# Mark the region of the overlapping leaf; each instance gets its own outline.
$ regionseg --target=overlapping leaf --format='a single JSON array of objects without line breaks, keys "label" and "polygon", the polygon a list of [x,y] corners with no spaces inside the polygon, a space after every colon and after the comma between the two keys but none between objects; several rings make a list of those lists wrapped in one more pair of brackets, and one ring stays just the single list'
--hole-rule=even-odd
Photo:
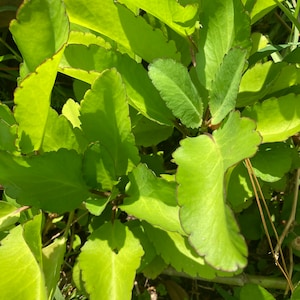
[{"label": "overlapping leaf", "polygon": [[99,74],[93,77],[90,73],[86,74],[81,70],[90,71],[96,71],[100,73],[107,69],[115,67],[121,75],[124,83],[126,87],[126,91],[129,98],[128,100],[131,105],[147,117],[157,122],[170,125],[172,124],[173,115],[162,100],[157,91],[153,86],[147,74],[147,72],[142,65],[137,63],[127,55],[123,54],[123,55],[118,52],[93,45],[86,47],[82,45],[69,45],[66,49],[62,60],[60,63],[60,71],[66,74],[87,82],[92,83]]},{"label": "overlapping leaf", "polygon": [[180,119],[182,123],[188,127],[195,128],[200,127],[202,122],[203,105],[199,94],[190,77],[186,68],[182,65],[170,59],[158,59],[149,66],[149,75],[153,83],[159,92],[169,108],[170,108],[175,116]]},{"label": "overlapping leaf", "polygon": [[197,64],[196,68],[201,84],[209,90],[211,89],[211,86],[222,63],[224,57],[230,49],[237,46],[243,48],[248,48],[250,45],[250,21],[240,0],[218,0],[216,1],[203,1],[203,5],[201,11],[200,18],[202,27],[201,31],[201,35],[199,39],[198,46],[199,51],[196,57]]},{"label": "overlapping leaf", "polygon": [[257,124],[257,131],[259,131],[263,139],[263,143],[272,142],[276,142],[283,141],[300,131],[300,95],[289,94],[278,98],[271,98],[264,101],[246,109],[242,114],[255,120]]},{"label": "overlapping leaf", "polygon": [[180,218],[183,228],[189,235],[189,241],[199,255],[204,256],[206,262],[218,269],[226,271],[235,271],[246,266],[247,247],[243,238],[240,234],[238,227],[232,213],[229,208],[224,202],[224,174],[229,167],[234,164],[247,157],[254,155],[260,142],[260,136],[254,131],[255,123],[248,119],[240,118],[238,113],[231,113],[223,127],[214,132],[213,136],[203,135],[193,138],[184,139],[181,143],[181,147],[177,149],[173,155],[178,166],[177,176],[176,177],[179,184],[178,191],[178,202],[181,207],[180,212]]},{"label": "overlapping leaf", "polygon": [[156,177],[154,173],[145,166],[141,164],[135,169],[133,171],[129,176],[130,183],[127,189],[128,198],[126,198],[120,208],[129,214],[169,231],[176,231],[184,235],[185,234],[181,227],[179,219],[179,208],[176,201],[176,182],[167,182],[166,180]]},{"label": "overlapping leaf", "polygon": [[10,25],[10,29],[24,60],[21,77],[24,78],[28,73],[32,72],[43,62],[48,58],[50,58],[67,42],[69,31],[69,24],[64,5],[62,0],[55,1],[47,0],[30,0],[32,1],[27,1],[19,8],[17,15],[17,19],[12,21]]},{"label": "overlapping leaf", "polygon": [[235,108],[236,100],[240,82],[243,70],[245,63],[246,51],[239,48],[232,48],[224,58],[219,70],[217,71],[216,76],[212,84],[211,89],[209,104],[210,110],[212,117],[211,124],[217,124],[222,121],[229,112]]},{"label": "overlapping leaf", "polygon": [[104,147],[106,151],[111,157],[111,159],[114,163],[114,169],[110,173],[119,176],[126,174],[129,171],[138,163],[139,159],[137,148],[135,147],[134,138],[131,132],[131,124],[129,116],[129,110],[126,98],[125,89],[120,76],[114,68],[105,72],[96,80],[89,91],[85,95],[84,99],[81,104],[80,119],[82,123],[81,127],[89,142],[100,142],[101,147]]},{"label": "overlapping leaf", "polygon": [[9,203],[4,201],[0,201],[0,231],[4,230],[8,227],[12,225],[17,222],[20,216],[20,212],[16,209],[18,208]]},{"label": "overlapping leaf", "polygon": [[144,252],[139,242],[130,231],[130,230],[118,221],[115,221],[113,224],[107,223],[93,232],[84,246],[78,260],[86,290],[90,295],[90,299],[117,300],[121,298],[131,300],[131,291],[133,286],[136,269],[139,267],[141,258]]},{"label": "overlapping leaf", "polygon": [[154,1],[136,0],[123,0],[118,2],[128,5],[134,5],[140,8],[154,16],[166,24],[171,28],[178,33],[183,36],[191,35],[195,30],[197,26],[197,20],[198,6],[195,2],[193,5],[188,5],[184,7],[180,5],[180,3],[174,0],[162,1],[158,0]]},{"label": "overlapping leaf", "polygon": [[141,57],[145,60],[149,62],[158,57],[169,57],[178,60],[180,59],[180,55],[177,51],[174,42],[168,42],[161,31],[155,30],[141,17],[136,17],[132,12],[122,5],[118,5],[114,1],[108,0],[88,2],[81,0],[75,1],[65,0],[67,11],[71,22],[84,26],[102,34],[110,38]]},{"label": "overlapping leaf", "polygon": [[80,203],[86,199],[89,194],[88,188],[82,178],[82,167],[81,156],[74,151],[63,149],[58,150],[60,151],[46,153],[46,154],[28,157],[14,157],[5,152],[1,152],[0,159],[0,182],[6,189],[6,193],[16,199],[20,204],[33,206],[47,211],[61,213],[75,209]]},{"label": "overlapping leaf", "polygon": [[34,256],[27,245],[22,234],[23,232],[21,224],[11,230],[9,234],[5,238],[1,240],[0,253],[1,268],[0,277],[0,282],[1,298],[4,299],[26,300],[37,299],[44,300],[48,299],[44,283],[44,278],[40,268]]}]

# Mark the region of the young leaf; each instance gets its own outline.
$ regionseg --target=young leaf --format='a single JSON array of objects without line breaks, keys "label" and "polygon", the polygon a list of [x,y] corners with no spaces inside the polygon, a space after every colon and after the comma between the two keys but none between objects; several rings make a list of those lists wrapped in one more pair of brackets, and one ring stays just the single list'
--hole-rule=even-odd
[{"label": "young leaf", "polygon": [[83,77],[82,70],[91,71],[96,71],[100,73],[107,69],[115,67],[121,75],[127,92],[129,104],[148,118],[160,123],[169,125],[173,125],[172,120],[174,118],[171,112],[168,108],[151,82],[145,69],[142,65],[137,63],[126,54],[121,54],[117,51],[105,49],[96,45],[91,45],[88,47],[81,45],[69,45],[64,52],[64,56],[60,64],[60,71],[66,74],[85,81],[89,79],[88,83],[93,83],[94,79],[91,75]]},{"label": "young leaf", "polygon": [[42,248],[43,262],[43,270],[45,277],[45,283],[48,291],[49,299],[52,299],[54,293],[58,282],[62,264],[64,260],[64,256],[66,249],[66,240],[63,236],[62,238],[56,239],[51,244],[46,247]]},{"label": "young leaf", "polygon": [[40,268],[34,256],[30,250],[23,237],[23,233],[22,226],[20,225],[11,230],[9,234],[5,238],[1,240],[0,253],[1,268],[0,277],[0,283],[1,299],[27,300],[36,299],[44,300],[48,299],[44,283],[44,278]]},{"label": "young leaf", "polygon": [[220,123],[225,117],[229,112],[235,108],[236,100],[237,95],[242,74],[245,63],[246,54],[246,50],[238,48],[232,48],[225,56],[219,70],[217,71],[215,80],[213,82],[211,88],[209,104],[210,110],[212,117],[211,123],[214,125]]},{"label": "young leaf", "polygon": [[213,82],[225,56],[231,48],[236,47],[247,49],[250,45],[250,21],[240,0],[216,0],[214,1],[203,1],[201,9],[202,13],[200,17],[202,27],[199,39],[198,46],[199,51],[196,57],[197,64],[196,68],[200,82],[206,89],[210,90]]},{"label": "young leaf", "polygon": [[89,142],[94,142],[99,141],[101,146],[106,149],[114,163],[114,173],[118,176],[126,174],[129,171],[138,163],[139,159],[137,148],[135,147],[134,138],[131,132],[131,124],[129,116],[129,110],[126,98],[125,90],[120,76],[114,68],[103,73],[94,83],[89,91],[85,95],[84,99],[81,104],[80,119],[82,123],[81,127]]},{"label": "young leaf", "polygon": [[263,139],[263,143],[284,141],[284,140],[300,131],[300,101],[299,95],[290,94],[277,98],[271,98],[264,101],[255,105],[244,110],[243,115],[251,118],[255,120],[257,124],[257,131],[259,131]]},{"label": "young leaf", "polygon": [[63,52],[63,49],[50,59],[47,60],[36,69],[35,72],[27,76],[20,84],[15,91],[14,97],[14,101],[16,105],[14,115],[16,120],[19,125],[18,130],[19,145],[21,149],[22,153],[29,153],[35,150],[39,150],[41,146],[47,121],[50,104],[50,99],[51,93],[57,72],[57,68]]},{"label": "young leaf", "polygon": [[180,55],[177,51],[174,42],[168,42],[160,30],[155,30],[140,16],[136,16],[129,10],[125,7],[110,0],[103,0],[100,2],[94,1],[89,3],[83,0],[78,0],[75,2],[70,0],[66,0],[65,2],[70,20],[73,23],[81,25],[100,33],[106,36],[120,44],[127,49],[132,51],[149,63],[154,59],[160,57],[167,57],[180,60]]},{"label": "young leaf", "polygon": [[182,123],[188,127],[195,128],[200,127],[202,122],[203,105],[197,90],[190,77],[186,68],[182,65],[170,59],[159,59],[149,65],[149,76],[160,93],[162,97],[175,116],[180,119]]},{"label": "young leaf", "polygon": [[120,208],[129,214],[141,219],[143,219],[152,224],[160,227],[166,230],[172,231],[176,231],[184,235],[185,234],[181,227],[179,219],[179,208],[176,201],[176,182],[168,182],[161,178],[157,178],[153,172],[141,163],[129,176],[130,183],[127,188],[127,193],[129,197],[124,199],[124,203],[118,207]]},{"label": "young leaf", "polygon": [[20,212],[18,212],[17,207],[16,207],[9,203],[5,201],[0,201],[0,231],[4,230],[8,227],[12,225],[17,222],[20,216]]},{"label": "young leaf", "polygon": [[80,114],[80,105],[72,99],[68,99],[66,103],[64,105],[62,109],[62,115],[64,115],[70,122],[73,126],[74,127],[81,128],[81,123],[79,118]]},{"label": "young leaf", "polygon": [[61,213],[75,209],[83,201],[88,197],[89,193],[88,188],[84,182],[81,174],[82,166],[81,157],[73,150],[60,149],[58,152],[49,152],[42,155],[27,157],[14,157],[5,152],[1,152],[0,159],[0,183],[6,188],[6,193],[16,199],[20,204],[33,206],[47,211]]},{"label": "young leaf", "polygon": [[30,0],[32,1],[27,1],[19,8],[17,15],[17,19],[12,21],[10,25],[10,29],[13,35],[15,41],[21,53],[24,60],[21,74],[23,79],[29,72],[34,72],[37,67],[48,58],[50,58],[67,42],[69,31],[69,24],[64,5],[62,0],[55,1],[47,0]]},{"label": "young leaf", "polygon": [[86,290],[90,295],[90,300],[98,299],[117,300],[121,298],[130,300],[136,270],[139,266],[141,258],[144,252],[139,242],[130,231],[129,229],[118,221],[112,223],[107,223],[93,232],[84,246],[79,256],[78,260]]},{"label": "young leaf", "polygon": [[229,208],[224,202],[224,174],[229,167],[234,164],[245,158],[253,155],[257,151],[257,146],[260,142],[260,136],[254,131],[255,123],[248,119],[240,118],[238,113],[231,113],[223,127],[214,132],[214,136],[204,135],[193,138],[187,138],[181,142],[181,147],[177,149],[173,155],[178,166],[178,169],[176,177],[179,184],[178,191],[178,202],[181,207],[180,212],[180,218],[183,228],[189,235],[189,242],[193,246],[200,256],[204,256],[206,262],[210,264],[217,269],[232,272],[244,267],[246,263],[247,248],[244,240],[240,233],[233,215]]},{"label": "young leaf", "polygon": [[192,35],[197,27],[198,6],[195,2],[193,5],[188,5],[184,7],[180,5],[180,3],[174,0],[163,1],[155,0],[157,1],[134,0],[121,0],[120,3],[124,3],[126,5],[134,5],[149,13],[157,18],[167,25],[172,29],[178,33],[183,36]]}]

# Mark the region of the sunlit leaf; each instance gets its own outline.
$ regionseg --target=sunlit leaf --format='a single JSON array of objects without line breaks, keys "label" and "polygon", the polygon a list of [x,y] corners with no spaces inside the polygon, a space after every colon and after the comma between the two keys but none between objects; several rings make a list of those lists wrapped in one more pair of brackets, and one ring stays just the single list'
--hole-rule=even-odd
[{"label": "sunlit leaf", "polygon": [[30,72],[34,72],[37,67],[48,58],[50,58],[67,42],[69,31],[69,24],[64,5],[62,0],[55,1],[47,0],[33,0],[29,1],[25,1],[18,11],[16,19],[11,22],[10,29],[24,60],[22,68],[22,79]]},{"label": "sunlit leaf", "polygon": [[182,123],[188,127],[195,128],[200,127],[202,122],[203,105],[199,94],[190,77],[186,68],[182,65],[170,59],[158,59],[149,66],[149,75],[155,86],[168,106],[176,117],[180,119]]},{"label": "sunlit leaf", "polygon": [[271,98],[264,101],[253,106],[247,108],[243,113],[243,115],[251,118],[256,121],[257,125],[257,131],[259,131],[263,139],[263,143],[272,142],[276,142],[283,141],[300,131],[300,99],[299,95],[290,94],[277,98]]},{"label": "sunlit leaf", "polygon": [[82,123],[81,126],[89,142],[99,142],[101,146],[106,149],[114,163],[114,173],[118,176],[123,175],[130,171],[139,160],[137,148],[135,147],[134,138],[131,132],[131,124],[129,116],[129,110],[126,98],[125,89],[120,76],[114,68],[105,72],[96,80],[89,91],[85,95],[84,99],[81,104],[80,119]]},{"label": "sunlit leaf", "polygon": [[172,231],[176,231],[182,234],[185,234],[181,227],[179,219],[179,208],[176,201],[176,182],[167,182],[166,180],[156,177],[155,174],[144,165],[140,164],[129,176],[130,183],[127,188],[127,193],[129,197],[124,199],[124,203],[119,207],[129,214],[141,219],[143,219],[152,224],[160,227],[166,230]]},{"label": "sunlit leaf", "polygon": [[12,225],[17,222],[20,216],[20,212],[16,209],[18,208],[9,203],[4,201],[0,201],[0,230],[6,229],[8,227]]},{"label": "sunlit leaf", "polygon": [[43,300],[48,299],[45,287],[44,286],[44,278],[40,268],[34,256],[27,245],[22,234],[23,232],[21,224],[11,230],[9,234],[5,238],[1,240],[0,253],[1,268],[0,277],[0,282],[1,298],[5,299],[24,300],[38,299]]},{"label": "sunlit leaf", "polygon": [[200,256],[204,256],[205,261],[218,269],[226,271],[235,271],[242,268],[246,265],[247,248],[244,240],[240,233],[233,215],[229,208],[224,202],[224,175],[227,169],[232,165],[247,157],[251,156],[255,153],[260,142],[260,137],[254,130],[255,126],[254,122],[248,119],[240,118],[238,113],[231,113],[226,122],[221,128],[214,132],[213,136],[203,135],[193,138],[188,138],[181,141],[181,146],[177,149],[173,155],[178,166],[176,178],[179,184],[178,191],[178,202],[181,207],[180,212],[180,218],[183,228],[188,234],[190,243]]},{"label": "sunlit leaf", "polygon": [[78,259],[79,263],[79,267],[82,271],[82,277],[87,291],[90,295],[90,300],[98,299],[117,300],[121,298],[130,300],[135,276],[135,272],[139,265],[143,254],[143,250],[139,242],[130,231],[130,230],[118,221],[112,223],[106,223],[98,229],[93,232],[86,243],[83,247]]}]

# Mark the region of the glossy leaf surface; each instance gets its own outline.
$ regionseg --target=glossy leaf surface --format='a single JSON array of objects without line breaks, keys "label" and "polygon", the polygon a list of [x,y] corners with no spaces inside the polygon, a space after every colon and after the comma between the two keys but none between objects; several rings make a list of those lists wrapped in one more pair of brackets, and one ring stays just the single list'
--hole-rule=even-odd
[{"label": "glossy leaf surface", "polygon": [[85,283],[86,290],[90,295],[90,299],[116,300],[120,298],[120,294],[123,300],[131,300],[131,292],[134,282],[135,272],[139,265],[141,257],[144,252],[139,242],[130,231],[130,230],[118,221],[115,221],[114,224],[107,223],[93,232],[84,246],[79,257],[79,267],[82,271],[82,277]]}]

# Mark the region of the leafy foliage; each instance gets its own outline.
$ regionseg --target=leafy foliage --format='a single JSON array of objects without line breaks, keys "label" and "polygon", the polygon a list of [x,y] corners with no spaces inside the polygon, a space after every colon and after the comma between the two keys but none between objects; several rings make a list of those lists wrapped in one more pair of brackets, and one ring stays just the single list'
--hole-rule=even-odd
[{"label": "leafy foliage", "polygon": [[[167,273],[223,283],[228,279],[244,287],[232,288],[230,295],[218,284],[213,288],[226,299],[274,299],[279,292],[269,292],[264,288],[285,289],[288,282],[292,300],[296,299],[300,289],[294,287],[299,277],[299,216],[297,209],[300,160],[299,151],[300,108],[299,103],[299,53],[297,35],[299,5],[289,1],[206,0],[158,1],[135,0],[69,1],[32,0],[23,2],[9,28],[14,42],[9,45],[0,38],[9,53],[0,53],[0,80],[13,78],[16,87],[11,106],[6,100],[0,104],[0,182],[3,194],[0,204],[0,294],[3,299],[150,299],[150,292],[175,299],[187,297],[187,292],[179,285],[184,281],[164,280]],[[269,20],[267,13],[277,7],[277,14],[294,35],[272,45],[272,35],[281,32],[276,26],[267,34],[260,26]],[[154,281],[156,289],[138,284],[143,276]],[[283,254],[289,251],[292,273],[288,272]],[[272,261],[267,254],[271,251],[264,246],[266,240],[277,245],[271,245]],[[18,70],[11,72],[9,61],[14,59]],[[0,13],[8,9],[0,3]],[[254,197],[260,209],[255,206]]]}]

